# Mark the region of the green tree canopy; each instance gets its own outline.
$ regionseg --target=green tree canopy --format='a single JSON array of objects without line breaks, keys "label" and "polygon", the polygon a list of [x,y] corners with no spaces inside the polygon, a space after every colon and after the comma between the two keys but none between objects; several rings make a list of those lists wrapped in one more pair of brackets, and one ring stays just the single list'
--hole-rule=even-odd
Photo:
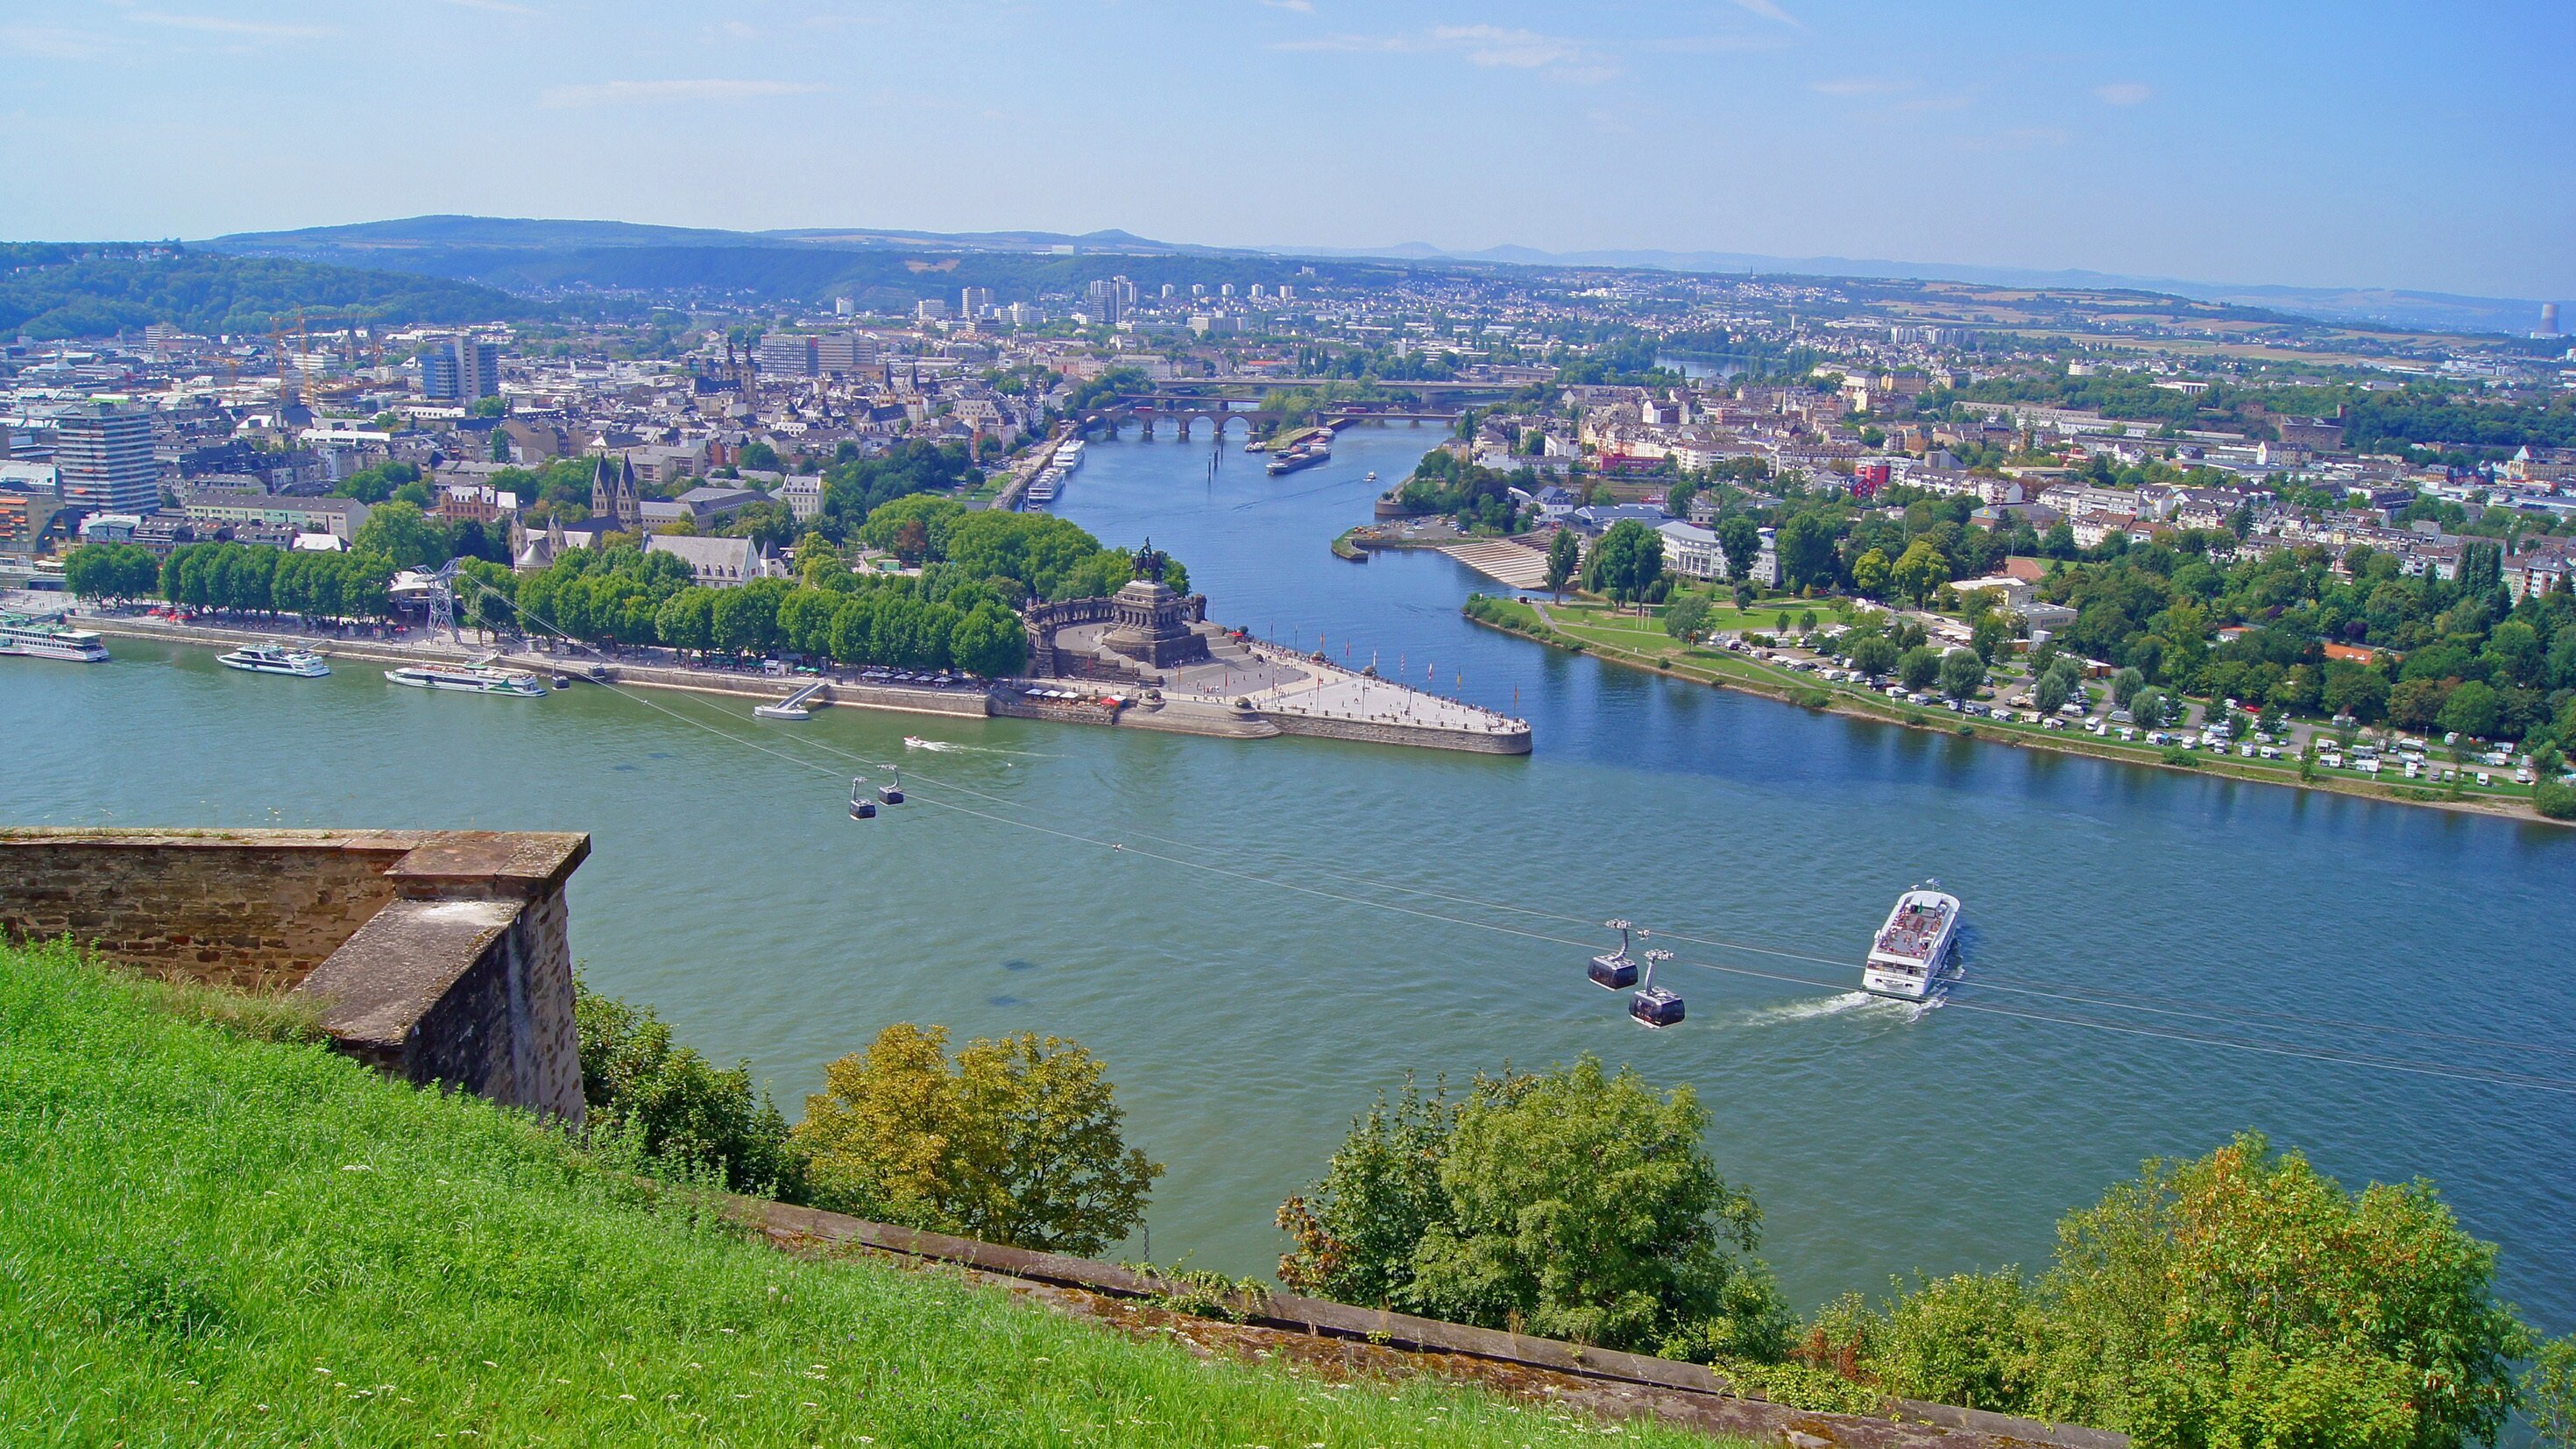
[{"label": "green tree canopy", "polygon": [[1147,1190],[1163,1169],[1122,1139],[1122,1115],[1099,1060],[1074,1042],[1028,1035],[970,1041],[952,1062],[946,1056],[947,1030],[899,1023],[885,1028],[867,1050],[828,1065],[825,1091],[812,1096],[791,1138],[805,1155],[810,1198],[815,1206],[1045,1251],[1094,1256],[1122,1238],[1142,1219]]},{"label": "green tree canopy", "polygon": [[1626,519],[1613,524],[1595,545],[1586,564],[1586,588],[1623,603],[1643,599],[1649,588],[1663,575],[1663,537],[1638,520]]},{"label": "green tree canopy", "polygon": [[1495,1327],[1513,1327],[1587,1343],[1691,1353],[1778,1353],[1789,1319],[1766,1270],[1753,1257],[1761,1215],[1750,1197],[1728,1186],[1705,1150],[1708,1115],[1687,1086],[1659,1095],[1629,1070],[1612,1075],[1589,1055],[1549,1073],[1480,1077],[1458,1102],[1408,1091],[1391,1109],[1383,1100],[1357,1123],[1316,1187],[1283,1203],[1279,1220],[1296,1244],[1279,1267],[1283,1282],[1304,1291]]}]

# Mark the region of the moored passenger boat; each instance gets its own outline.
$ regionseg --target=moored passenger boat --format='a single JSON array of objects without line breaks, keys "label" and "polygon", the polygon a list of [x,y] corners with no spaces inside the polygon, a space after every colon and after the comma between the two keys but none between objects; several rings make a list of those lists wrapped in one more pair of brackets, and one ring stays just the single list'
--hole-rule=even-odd
[{"label": "moored passenger boat", "polygon": [[228,667],[242,671],[311,678],[327,676],[331,671],[319,655],[306,651],[290,649],[279,645],[248,645],[217,657],[218,661]]},{"label": "moored passenger boat", "polygon": [[408,666],[385,671],[385,676],[390,682],[411,687],[522,697],[541,697],[549,692],[545,684],[532,676],[521,672],[482,667],[429,664]]},{"label": "moored passenger boat", "polygon": [[54,622],[16,617],[0,620],[0,654],[88,663],[105,662],[111,657],[97,634]]}]

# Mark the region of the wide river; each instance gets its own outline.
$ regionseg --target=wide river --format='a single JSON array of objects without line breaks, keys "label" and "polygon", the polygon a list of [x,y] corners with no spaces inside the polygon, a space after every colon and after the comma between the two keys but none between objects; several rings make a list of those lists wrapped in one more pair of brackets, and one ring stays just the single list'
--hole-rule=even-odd
[{"label": "wide river", "polygon": [[[1605,666],[1468,626],[1457,605],[1478,580],[1436,554],[1338,562],[1326,542],[1368,512],[1370,469],[1398,477],[1440,433],[1399,425],[1346,433],[1331,464],[1273,481],[1236,446],[1129,438],[1095,443],[1060,509],[1107,540],[1173,551],[1223,620],[1412,676],[1533,720],[1537,753],[1516,760],[1283,739],[1236,743],[1123,730],[826,711],[804,726],[755,724],[739,702],[582,689],[537,702],[422,694],[351,662],[322,682],[232,674],[203,653],[120,642],[102,668],[0,659],[0,821],[150,825],[462,826],[589,830],[596,850],[573,886],[573,945],[596,987],[657,1007],[714,1058],[748,1057],[793,1117],[827,1063],[895,1020],[945,1023],[960,1037],[1031,1029],[1078,1039],[1107,1059],[1134,1139],[1169,1166],[1134,1254],[1243,1274],[1275,1264],[1274,1206],[1317,1174],[1355,1111],[1404,1080],[1597,1055],[1701,1095],[1722,1169],[1766,1209],[1765,1253],[1799,1308],[1905,1273],[2048,1261],[2054,1221],[2154,1154],[2197,1154],[2252,1126],[2351,1184],[2430,1175],[2476,1234],[2502,1243],[2504,1291],[2553,1332],[2576,1324],[2576,832],[2037,753],[1844,719]],[[1897,891],[1931,875],[1967,901],[1969,986],[1931,1013],[1850,996],[1857,957]],[[1581,974],[1614,914],[1670,935],[1689,1020],[1650,1034]],[[827,749],[906,759],[920,800],[863,825],[846,818],[847,763]]]}]

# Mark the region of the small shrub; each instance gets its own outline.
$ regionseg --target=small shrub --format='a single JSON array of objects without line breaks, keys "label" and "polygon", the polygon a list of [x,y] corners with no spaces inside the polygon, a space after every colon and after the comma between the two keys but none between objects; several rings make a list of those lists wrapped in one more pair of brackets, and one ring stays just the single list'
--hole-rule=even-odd
[{"label": "small shrub", "polygon": [[2560,820],[2576,819],[2576,787],[2554,780],[2543,779],[2534,788],[2534,808],[2544,817]]},{"label": "small shrub", "polygon": [[1795,690],[1790,696],[1790,701],[1800,707],[1814,710],[1826,708],[1831,703],[1831,696],[1826,690],[1809,687]]}]

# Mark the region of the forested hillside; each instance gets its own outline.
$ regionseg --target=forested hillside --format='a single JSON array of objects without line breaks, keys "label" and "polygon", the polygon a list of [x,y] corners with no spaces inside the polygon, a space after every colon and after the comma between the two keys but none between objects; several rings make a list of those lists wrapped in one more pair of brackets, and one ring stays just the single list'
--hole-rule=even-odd
[{"label": "forested hillside", "polygon": [[453,323],[521,319],[546,313],[546,306],[477,283],[266,258],[242,258],[156,247],[0,243],[0,335],[26,334],[41,340],[111,335],[161,322],[202,334],[256,332],[294,321],[300,308],[308,320]]}]

